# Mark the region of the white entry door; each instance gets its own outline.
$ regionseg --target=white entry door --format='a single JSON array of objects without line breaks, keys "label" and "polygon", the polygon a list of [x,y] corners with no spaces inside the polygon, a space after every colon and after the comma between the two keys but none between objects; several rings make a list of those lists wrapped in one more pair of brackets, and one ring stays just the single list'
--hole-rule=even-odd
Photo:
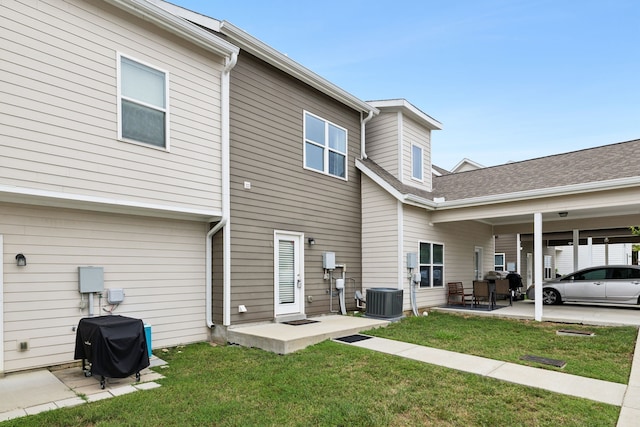
[{"label": "white entry door", "polygon": [[276,231],[274,245],[275,258],[274,263],[274,286],[275,316],[288,315],[304,314],[304,302],[303,297],[304,293],[303,260],[303,234],[294,232]]}]

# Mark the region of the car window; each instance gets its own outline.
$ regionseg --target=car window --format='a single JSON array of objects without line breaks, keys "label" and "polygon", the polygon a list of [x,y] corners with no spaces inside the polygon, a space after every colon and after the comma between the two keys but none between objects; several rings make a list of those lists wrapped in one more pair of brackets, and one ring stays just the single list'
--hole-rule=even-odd
[{"label": "car window", "polygon": [[627,279],[628,277],[628,271],[626,271],[630,269],[622,268],[614,268],[610,269],[610,273],[611,271],[610,279]]},{"label": "car window", "polygon": [[604,280],[607,276],[607,268],[597,269],[589,270],[578,273],[573,276],[574,280]]},{"label": "car window", "polygon": [[628,268],[626,272],[627,274],[627,278],[630,279],[640,279],[640,269],[634,268]]}]

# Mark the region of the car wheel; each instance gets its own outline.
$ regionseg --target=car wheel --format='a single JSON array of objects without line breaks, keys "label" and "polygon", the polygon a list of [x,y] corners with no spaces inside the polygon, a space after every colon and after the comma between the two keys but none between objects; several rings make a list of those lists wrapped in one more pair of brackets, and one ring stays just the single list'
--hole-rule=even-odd
[{"label": "car wheel", "polygon": [[557,290],[550,288],[546,288],[542,290],[542,296],[543,304],[548,305],[560,304],[561,303],[561,299],[560,295]]}]

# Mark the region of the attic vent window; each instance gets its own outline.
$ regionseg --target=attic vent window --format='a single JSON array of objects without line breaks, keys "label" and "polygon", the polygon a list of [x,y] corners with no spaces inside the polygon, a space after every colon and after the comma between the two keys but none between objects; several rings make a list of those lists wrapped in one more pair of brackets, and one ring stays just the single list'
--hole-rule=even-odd
[{"label": "attic vent window", "polygon": [[412,147],[412,178],[419,181],[423,181],[423,150],[420,146],[413,144]]}]

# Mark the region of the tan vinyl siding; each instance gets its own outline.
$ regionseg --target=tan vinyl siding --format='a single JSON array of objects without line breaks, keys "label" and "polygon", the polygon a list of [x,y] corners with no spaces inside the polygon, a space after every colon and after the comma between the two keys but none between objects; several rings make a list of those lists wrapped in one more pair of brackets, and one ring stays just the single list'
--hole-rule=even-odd
[{"label": "tan vinyl siding", "polygon": [[[231,214],[230,227],[232,247],[231,252],[231,308],[244,304],[248,312],[241,314],[232,309],[231,323],[270,320],[274,318],[274,230],[300,232],[305,234],[305,301],[310,295],[314,301],[306,303],[306,315],[327,313],[329,309],[328,282],[323,279],[322,252],[330,251],[336,252],[336,263],[347,265],[347,277],[361,286],[360,223],[360,178],[353,161],[360,156],[360,113],[349,108],[302,84],[245,52],[240,53],[238,63],[231,73]],[[303,168],[303,111],[311,113],[348,130],[348,160],[347,181]],[[354,282],[347,280],[347,304],[353,305]],[[220,306],[214,306],[214,318],[217,323],[222,320]],[[312,247],[306,244],[306,237],[315,237],[316,245]],[[251,183],[251,189],[244,189],[244,181]]]},{"label": "tan vinyl siding", "polygon": [[[75,343],[74,329],[80,318],[88,316],[88,309],[80,310],[81,295],[78,291],[77,266],[100,266],[104,268],[105,297],[107,288],[123,288],[125,293],[124,302],[115,309],[114,314],[139,318],[152,326],[152,341],[155,348],[206,340],[209,334],[205,324],[205,272],[204,239],[207,227],[203,223],[30,206],[0,203],[0,233],[4,238],[4,328],[5,368],[7,372],[72,362]],[[110,308],[105,301],[95,297],[94,315],[106,314],[100,307]],[[24,253],[27,258],[27,267],[16,267],[14,258],[16,253]],[[17,342],[29,341],[29,351],[17,352]]]},{"label": "tan vinyl siding", "polygon": [[[405,205],[404,212],[404,253],[419,252],[419,241],[443,244],[445,260],[444,287],[440,288],[416,288],[416,299],[418,308],[423,308],[446,304],[446,282],[451,281],[462,281],[465,287],[471,290],[474,271],[474,253],[475,247],[482,247],[484,251],[484,271],[493,270],[493,242],[492,229],[490,225],[469,221],[429,225],[429,215],[425,210]],[[404,309],[410,311],[409,286],[406,285],[404,295]]]},{"label": "tan vinyl siding", "polygon": [[[0,6],[0,31],[4,37],[0,47],[0,146],[5,161],[0,171],[0,185],[50,191],[60,195],[89,196],[121,201],[140,202],[198,209],[220,210],[220,77],[222,58],[198,49],[144,21],[135,18],[103,2],[74,0],[63,1],[3,2]],[[117,56],[119,52],[169,72],[170,152],[117,140]]]},{"label": "tan vinyl siding", "polygon": [[367,177],[363,175],[362,182],[362,214],[363,230],[362,243],[363,265],[363,290],[374,287],[385,287],[400,288],[398,281],[399,276],[398,255],[399,230],[398,201],[381,188]]},{"label": "tan vinyl siding", "polygon": [[366,155],[390,173],[397,177],[399,172],[398,158],[399,130],[399,114],[396,112],[389,113],[381,112],[380,115],[376,116],[366,124]]},{"label": "tan vinyl siding", "polygon": [[[406,115],[402,115],[403,121],[402,131],[403,131],[402,145],[403,157],[403,174],[402,181],[406,184],[419,188],[426,191],[431,191],[432,182],[431,165],[431,151],[430,130],[420,125],[414,120],[410,118]],[[414,144],[422,148],[423,160],[423,180],[421,182],[412,178],[412,146]]]}]

